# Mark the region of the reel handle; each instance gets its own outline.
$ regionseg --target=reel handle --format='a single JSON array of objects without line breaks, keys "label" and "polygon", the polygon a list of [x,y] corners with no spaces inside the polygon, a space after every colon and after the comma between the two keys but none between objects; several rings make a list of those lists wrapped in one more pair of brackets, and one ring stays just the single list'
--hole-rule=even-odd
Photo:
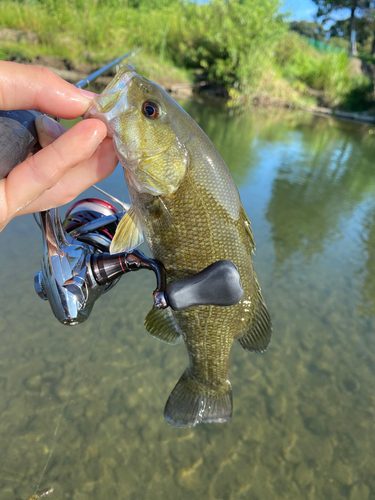
[{"label": "reel handle", "polygon": [[229,306],[237,303],[241,300],[243,292],[237,267],[231,261],[225,260],[217,261],[198,273],[187,278],[166,283],[166,275],[164,267],[160,262],[148,258],[137,249],[131,252],[110,255],[106,253],[91,256],[91,268],[96,281],[100,286],[112,281],[129,272],[144,269],[152,270],[155,274],[157,282],[157,286],[153,294],[155,307],[162,309],[169,306],[174,310],[182,310],[192,306],[203,305]]},{"label": "reel handle", "polygon": [[243,295],[243,290],[241,286],[240,277],[237,268],[231,261],[225,260],[221,260],[212,264],[197,274],[184,279],[173,281],[167,284],[165,292],[167,303],[174,310],[181,310],[192,306],[203,305],[230,306],[238,303],[241,299]]}]

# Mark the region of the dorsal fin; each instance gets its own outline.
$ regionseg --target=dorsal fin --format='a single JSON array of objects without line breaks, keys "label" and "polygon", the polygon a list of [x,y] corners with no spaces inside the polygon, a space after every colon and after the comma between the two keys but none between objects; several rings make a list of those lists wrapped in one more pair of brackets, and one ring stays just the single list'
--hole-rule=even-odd
[{"label": "dorsal fin", "polygon": [[242,220],[245,226],[246,232],[248,236],[252,250],[253,254],[255,250],[255,243],[251,227],[251,224],[243,207],[244,206],[241,206],[240,211],[240,217]]},{"label": "dorsal fin", "polygon": [[269,313],[260,291],[258,288],[258,297],[255,298],[256,302],[251,319],[247,327],[237,339],[243,348],[248,351],[262,352],[266,349],[270,341],[272,330],[272,325]]}]

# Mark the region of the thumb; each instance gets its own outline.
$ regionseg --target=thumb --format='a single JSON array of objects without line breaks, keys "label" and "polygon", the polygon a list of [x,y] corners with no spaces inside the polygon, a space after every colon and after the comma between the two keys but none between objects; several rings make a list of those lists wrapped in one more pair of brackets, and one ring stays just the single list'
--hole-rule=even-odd
[{"label": "thumb", "polygon": [[46,147],[54,141],[59,137],[66,131],[65,127],[56,121],[50,118],[46,115],[39,115],[35,120],[35,126],[38,134],[39,142],[42,148]]}]

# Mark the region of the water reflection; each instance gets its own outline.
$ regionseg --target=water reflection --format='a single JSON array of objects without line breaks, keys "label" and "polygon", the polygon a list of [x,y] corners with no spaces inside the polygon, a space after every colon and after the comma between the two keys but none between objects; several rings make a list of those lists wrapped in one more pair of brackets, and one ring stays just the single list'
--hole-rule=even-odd
[{"label": "water reflection", "polygon": [[352,217],[353,213],[366,198],[375,195],[375,179],[372,159],[375,152],[374,144],[369,145],[364,141],[353,141],[349,133],[335,122],[327,122],[322,132],[322,119],[313,118],[308,126],[300,126],[293,134],[293,145],[280,151],[280,166],[272,187],[272,195],[265,217],[271,225],[277,266],[281,266],[287,259],[291,259],[295,253],[300,252],[308,259],[324,250],[325,246],[342,233],[342,225]]},{"label": "water reflection", "polygon": [[363,283],[363,304],[360,310],[363,314],[375,314],[375,208],[371,208],[366,215],[363,225],[363,230],[362,241],[365,258],[362,269],[362,273],[364,274]]},{"label": "water reflection", "polygon": [[[189,101],[183,104],[186,110],[197,122],[213,142],[217,148],[220,148],[220,153],[228,165],[230,165],[231,172],[237,185],[241,185],[252,169],[256,168],[258,158],[256,145],[254,140],[257,134],[256,119],[254,115],[241,113],[233,109],[224,109],[215,101],[205,103],[205,110],[202,114],[202,103],[195,101]],[[249,164],[249,157],[253,160]]]}]

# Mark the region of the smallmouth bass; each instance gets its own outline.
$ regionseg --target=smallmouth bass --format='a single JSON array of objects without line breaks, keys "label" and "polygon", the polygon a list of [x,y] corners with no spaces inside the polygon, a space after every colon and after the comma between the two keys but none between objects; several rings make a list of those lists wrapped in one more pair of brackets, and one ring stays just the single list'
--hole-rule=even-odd
[{"label": "smallmouth bass", "polygon": [[234,339],[238,340],[244,349],[251,351],[264,351],[269,343],[272,329],[271,322],[253,267],[251,254],[255,246],[250,224],[242,205],[238,191],[225,163],[209,139],[192,118],[158,85],[138,75],[132,67],[124,66],[101,95],[95,98],[85,118],[96,117],[105,122],[122,165],[132,205],[121,221],[111,246],[111,253],[131,250],[141,243],[144,235],[154,258],[160,260],[166,268],[168,281],[184,278],[197,273],[216,261],[224,259],[232,261],[238,269],[244,293],[240,302],[232,306],[196,306],[180,311],[152,309],[145,319],[146,328],[154,337],[174,345],[183,338],[188,352],[189,364],[167,401],[164,414],[168,423],[177,427],[194,426],[199,423],[229,421],[232,415],[232,391],[228,376],[229,355]]}]

